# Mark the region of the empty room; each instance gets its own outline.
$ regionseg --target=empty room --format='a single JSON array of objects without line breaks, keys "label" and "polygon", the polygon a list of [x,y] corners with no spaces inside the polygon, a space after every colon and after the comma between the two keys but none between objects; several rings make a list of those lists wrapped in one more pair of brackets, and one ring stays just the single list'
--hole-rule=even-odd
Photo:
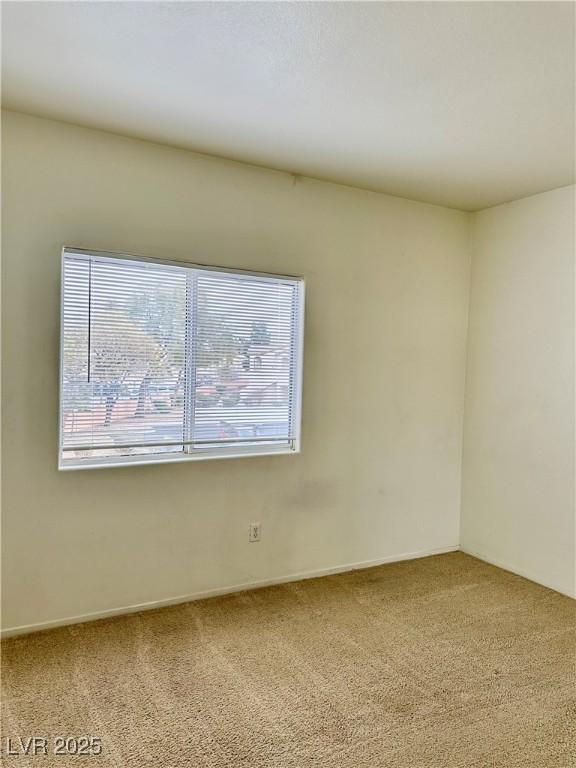
[{"label": "empty room", "polygon": [[20,768],[576,768],[575,240],[575,4],[571,2],[369,2],[2,1],[2,561],[0,765]]}]

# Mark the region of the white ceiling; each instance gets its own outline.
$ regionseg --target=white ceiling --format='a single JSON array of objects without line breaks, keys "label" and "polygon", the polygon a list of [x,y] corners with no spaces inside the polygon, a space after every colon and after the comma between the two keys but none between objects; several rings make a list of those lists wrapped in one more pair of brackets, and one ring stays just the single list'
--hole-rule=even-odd
[{"label": "white ceiling", "polygon": [[3,2],[3,102],[10,108],[342,183],[464,209],[475,210],[574,182],[574,5],[570,2],[231,2]]}]

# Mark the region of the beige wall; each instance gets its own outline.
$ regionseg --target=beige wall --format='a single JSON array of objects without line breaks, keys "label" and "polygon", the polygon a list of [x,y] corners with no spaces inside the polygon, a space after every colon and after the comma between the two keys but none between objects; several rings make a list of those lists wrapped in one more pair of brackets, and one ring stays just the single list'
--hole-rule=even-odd
[{"label": "beige wall", "polygon": [[[156,145],[11,113],[3,123],[4,452],[3,522],[4,626],[8,628],[52,621],[241,584],[457,546],[458,531],[469,260],[469,214],[223,161]],[[61,473],[57,472],[59,265],[62,244],[304,275],[307,285],[303,421],[303,452],[299,455]],[[248,522],[262,521],[263,541],[248,544]]]},{"label": "beige wall", "polygon": [[567,187],[481,212],[474,216],[473,235],[474,244],[466,396],[461,544],[465,550],[563,592],[575,595],[574,421],[574,187]]}]

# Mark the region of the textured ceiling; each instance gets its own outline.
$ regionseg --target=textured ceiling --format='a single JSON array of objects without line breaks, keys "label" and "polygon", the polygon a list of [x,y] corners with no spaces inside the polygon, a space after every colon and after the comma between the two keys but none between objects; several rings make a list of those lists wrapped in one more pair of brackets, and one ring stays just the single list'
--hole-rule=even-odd
[{"label": "textured ceiling", "polygon": [[371,3],[245,2],[3,2],[3,103],[10,108],[382,192],[469,210],[474,210],[571,183],[574,179],[574,5],[569,2],[375,2]]}]

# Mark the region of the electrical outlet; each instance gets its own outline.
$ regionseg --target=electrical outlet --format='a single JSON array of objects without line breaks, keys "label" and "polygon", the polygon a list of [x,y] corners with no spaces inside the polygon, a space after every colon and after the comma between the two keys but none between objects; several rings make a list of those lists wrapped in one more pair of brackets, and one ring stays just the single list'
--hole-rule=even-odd
[{"label": "electrical outlet", "polygon": [[261,524],[259,521],[254,523],[250,523],[249,530],[249,542],[253,543],[261,541]]}]

